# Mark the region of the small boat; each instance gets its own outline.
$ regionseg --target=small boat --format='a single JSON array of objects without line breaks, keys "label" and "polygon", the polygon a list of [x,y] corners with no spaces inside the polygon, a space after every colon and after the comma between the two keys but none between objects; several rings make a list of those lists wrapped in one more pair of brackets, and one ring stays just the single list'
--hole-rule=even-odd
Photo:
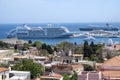
[{"label": "small boat", "polygon": [[92,41],[97,40],[92,36],[87,36],[87,38],[82,39],[85,41]]},{"label": "small boat", "polygon": [[98,38],[107,37],[113,33],[107,32],[109,31],[99,30],[92,30],[94,31],[90,31],[88,34],[96,38]]},{"label": "small boat", "polygon": [[113,33],[113,34],[108,37],[110,38],[120,38],[120,32],[115,32],[117,33]]}]

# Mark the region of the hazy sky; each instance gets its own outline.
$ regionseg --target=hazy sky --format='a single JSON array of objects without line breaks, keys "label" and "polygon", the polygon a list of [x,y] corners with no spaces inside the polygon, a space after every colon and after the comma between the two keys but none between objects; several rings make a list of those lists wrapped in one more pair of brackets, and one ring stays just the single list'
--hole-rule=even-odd
[{"label": "hazy sky", "polygon": [[54,23],[71,22],[120,22],[120,0],[0,0],[0,23]]}]

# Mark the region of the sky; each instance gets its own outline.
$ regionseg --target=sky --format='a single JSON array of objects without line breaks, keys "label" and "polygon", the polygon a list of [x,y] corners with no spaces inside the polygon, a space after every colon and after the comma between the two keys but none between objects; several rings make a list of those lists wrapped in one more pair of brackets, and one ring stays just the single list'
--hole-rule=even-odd
[{"label": "sky", "polygon": [[0,0],[0,23],[70,23],[80,23],[97,22],[120,22],[120,0]]}]

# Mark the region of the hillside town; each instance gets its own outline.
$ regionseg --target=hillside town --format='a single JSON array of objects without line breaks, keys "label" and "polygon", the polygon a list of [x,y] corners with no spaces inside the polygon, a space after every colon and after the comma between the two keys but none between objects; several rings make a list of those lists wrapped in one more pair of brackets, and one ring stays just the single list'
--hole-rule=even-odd
[{"label": "hillside town", "polygon": [[86,40],[83,44],[72,43],[64,41],[55,45],[48,45],[39,41],[36,41],[32,42],[31,40],[27,41],[15,39],[6,39],[0,41],[0,80],[120,80],[120,44],[118,43],[114,43],[110,40],[109,39],[108,44],[102,43],[98,43],[96,44],[93,42],[88,43]]}]

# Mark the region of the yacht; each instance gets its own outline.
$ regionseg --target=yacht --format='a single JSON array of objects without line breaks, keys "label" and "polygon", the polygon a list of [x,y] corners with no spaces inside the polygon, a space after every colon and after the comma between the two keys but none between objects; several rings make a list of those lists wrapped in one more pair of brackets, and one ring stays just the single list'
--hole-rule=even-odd
[{"label": "yacht", "polygon": [[82,39],[85,41],[92,41],[97,40],[92,36],[87,36],[87,38]]},{"label": "yacht", "polygon": [[7,37],[8,38],[12,38],[25,39],[29,39],[44,38],[63,38],[74,37],[79,34],[76,32],[71,32],[68,30],[69,29],[63,26],[59,27],[48,26],[44,27],[30,27],[26,25],[22,25],[24,26],[15,27],[17,28],[11,30],[11,31],[8,32]]},{"label": "yacht", "polygon": [[104,37],[109,37],[112,33],[107,31],[101,30],[94,30],[89,32],[88,31],[88,35],[90,35],[96,38],[98,38],[101,37],[99,38]]},{"label": "yacht", "polygon": [[117,32],[113,33],[113,34],[108,37],[110,38],[120,38],[120,32]]}]

